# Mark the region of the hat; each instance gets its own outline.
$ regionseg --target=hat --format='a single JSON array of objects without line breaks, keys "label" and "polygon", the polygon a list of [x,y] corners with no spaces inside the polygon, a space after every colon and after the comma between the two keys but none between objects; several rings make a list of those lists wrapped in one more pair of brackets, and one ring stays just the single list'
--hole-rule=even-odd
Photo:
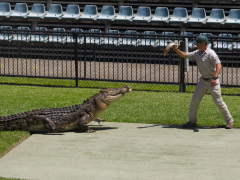
[{"label": "hat", "polygon": [[203,43],[208,44],[208,38],[205,36],[198,36],[194,42],[193,43],[195,46],[198,42],[199,43],[205,42]]}]

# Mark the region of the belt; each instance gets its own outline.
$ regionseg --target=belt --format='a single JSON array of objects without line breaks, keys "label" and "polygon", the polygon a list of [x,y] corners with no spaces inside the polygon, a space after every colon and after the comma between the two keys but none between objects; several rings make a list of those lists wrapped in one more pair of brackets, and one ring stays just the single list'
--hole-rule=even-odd
[{"label": "belt", "polygon": [[203,78],[203,80],[210,80],[212,78]]}]

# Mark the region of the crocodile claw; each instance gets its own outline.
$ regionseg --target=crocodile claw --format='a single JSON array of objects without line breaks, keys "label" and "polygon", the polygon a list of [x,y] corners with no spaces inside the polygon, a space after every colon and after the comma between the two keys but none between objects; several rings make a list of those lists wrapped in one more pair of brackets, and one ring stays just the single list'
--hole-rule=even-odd
[{"label": "crocodile claw", "polygon": [[105,122],[107,120],[99,118],[93,121],[98,122],[99,125],[101,122]]}]

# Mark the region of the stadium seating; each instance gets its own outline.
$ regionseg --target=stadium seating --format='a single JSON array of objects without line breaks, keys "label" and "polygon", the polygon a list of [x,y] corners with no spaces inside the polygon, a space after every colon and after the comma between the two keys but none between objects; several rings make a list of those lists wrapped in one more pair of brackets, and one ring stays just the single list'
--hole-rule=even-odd
[{"label": "stadium seating", "polygon": [[156,47],[158,43],[157,38],[156,40],[156,35],[157,35],[156,31],[144,31],[143,34],[147,36],[141,36],[142,38],[141,37],[139,44],[137,45],[142,46],[151,46]]},{"label": "stadium seating", "polygon": [[194,8],[192,11],[191,17],[190,18],[187,23],[206,23],[207,18],[206,17],[206,13],[204,8]]},{"label": "stadium seating", "polygon": [[232,38],[232,34],[226,33],[221,33],[218,35],[219,39],[218,40],[213,47],[213,48],[218,49],[225,49],[232,50],[233,48],[233,43],[231,39],[223,39],[226,38]]},{"label": "stadium seating", "polygon": [[51,4],[48,12],[47,15],[46,14],[44,18],[47,19],[52,20],[50,19],[55,20],[61,19],[61,18],[63,15],[62,5],[60,4]]},{"label": "stadium seating", "polygon": [[84,8],[82,16],[79,18],[82,20],[97,20],[98,14],[97,6],[95,5],[86,5]]},{"label": "stadium seating", "polygon": [[[78,34],[78,33],[82,33],[84,31],[82,29],[78,28],[73,28],[72,27],[71,32],[76,32],[77,34],[77,43],[79,44],[83,44],[84,42],[84,36],[82,34]],[[75,40],[73,36],[71,35],[72,36],[68,36],[67,39],[67,43],[75,43]]]},{"label": "stadium seating", "polygon": [[117,21],[132,21],[133,17],[134,17],[133,12],[133,8],[130,6],[121,6],[117,17],[114,19]]},{"label": "stadium seating", "polygon": [[[226,9],[223,1],[217,0],[210,2],[206,0],[202,1],[202,0],[192,3],[188,0],[181,2],[178,0],[169,2],[165,1],[164,6],[166,7],[158,7],[157,3],[151,4],[146,0],[140,2],[136,1],[112,1],[103,2],[97,1],[90,2],[84,1],[81,3],[73,1],[69,2],[61,1],[56,1],[60,4],[54,4],[53,1],[46,1],[49,3],[45,3],[41,1],[27,1],[27,3],[21,3],[21,1],[16,1],[20,3],[11,3],[14,1],[4,2],[0,2],[0,22],[2,26],[7,25],[15,29],[19,26],[27,26],[33,29],[37,26],[43,26],[52,29],[56,27],[64,27],[69,32],[71,28],[93,29],[98,28],[105,32],[112,29],[119,30],[122,32],[129,29],[133,29],[141,32],[155,30],[160,33],[164,31],[173,31],[177,34],[184,32],[192,31],[195,35],[203,32],[222,33],[228,33],[229,28],[232,32],[236,31],[232,36],[237,37],[237,32],[236,28],[240,21],[240,10],[235,7],[238,1],[233,4],[227,2]],[[225,22],[225,14],[224,10],[229,12]],[[212,8],[214,4],[218,4],[217,8]],[[98,18],[98,11],[102,10]],[[31,7],[28,15],[28,6]],[[86,21],[87,20],[97,20],[92,22]],[[147,27],[142,24],[147,22]],[[82,13],[80,13],[80,9],[84,9]],[[191,14],[188,20],[188,13]],[[219,24],[216,29],[215,24]],[[142,45],[138,41],[137,45]],[[10,16],[10,20],[6,18]],[[12,7],[12,15],[11,12],[11,5]],[[163,22],[168,23],[163,25]]]},{"label": "stadium seating", "polygon": [[66,43],[67,37],[68,36],[61,34],[66,31],[64,28],[54,28],[51,30],[57,33],[53,33],[55,34],[49,36],[49,42],[52,43],[62,43],[62,44]]},{"label": "stadium seating", "polygon": [[150,20],[153,22],[168,22],[170,18],[169,13],[169,11],[167,7],[157,7],[155,11],[154,17]]},{"label": "stadium seating", "polygon": [[210,15],[210,16],[207,21],[207,24],[223,24],[225,21],[225,14],[224,9],[212,9]]},{"label": "stadium seating", "polygon": [[11,8],[10,3],[3,2],[1,3],[0,4],[0,18],[9,18],[11,14]]},{"label": "stadium seating", "polygon": [[163,47],[167,47],[166,46],[169,42],[169,40],[173,40],[173,37],[166,37],[169,36],[173,36],[176,34],[173,32],[162,32],[161,35],[163,36],[167,36],[165,37],[161,37],[160,41],[159,42],[159,46]]},{"label": "stadium seating", "polygon": [[138,7],[137,13],[135,17],[134,16],[133,21],[148,22],[150,22],[152,17],[151,15],[151,11],[150,7],[149,7],[142,6]]},{"label": "stadium seating", "polygon": [[66,9],[66,11],[64,15],[62,17],[63,20],[76,20],[80,18],[80,10],[79,5],[69,4]]},{"label": "stadium seating", "polygon": [[119,46],[119,45],[121,42],[119,35],[115,35],[118,34],[119,34],[119,30],[108,30],[106,35],[104,35],[102,43],[102,45],[112,45]]},{"label": "stadium seating", "polygon": [[[123,33],[126,35],[122,38],[122,44],[120,45],[126,45],[124,46],[128,45],[133,46],[138,46],[138,42],[136,34],[137,36],[138,32],[134,30],[127,30]],[[131,35],[134,34],[134,36]]]},{"label": "stadium seating", "polygon": [[115,21],[114,20],[116,16],[115,14],[115,10],[114,6],[104,5],[106,6],[102,6],[101,12],[97,20],[111,21]]},{"label": "stadium seating", "polygon": [[16,29],[18,30],[17,34],[15,34],[12,40],[14,41],[29,42],[31,38],[30,31],[29,33],[30,29],[31,28],[27,27],[21,26]]},{"label": "stadium seating", "polygon": [[172,17],[169,22],[174,23],[187,23],[188,17],[188,13],[186,8],[175,8],[173,13]]},{"label": "stadium seating", "polygon": [[28,12],[28,7],[26,3],[16,3],[13,13],[9,16],[12,18],[27,18]]},{"label": "stadium seating", "polygon": [[42,42],[47,43],[48,39],[48,35],[43,32],[47,32],[47,28],[45,27],[35,27],[35,31],[37,31],[37,32],[33,34],[30,41],[33,42]]},{"label": "stadium seating", "polygon": [[228,16],[227,20],[224,22],[227,24],[240,24],[240,9],[231,9]]},{"label": "stadium seating", "polygon": [[11,26],[0,26],[0,40],[3,41],[11,41],[13,37],[11,32],[12,28]]},{"label": "stadium seating", "polygon": [[233,49],[235,49],[239,50],[240,48],[240,35],[239,33],[236,39],[237,43],[236,41],[233,47]]},{"label": "stadium seating", "polygon": [[33,4],[30,14],[28,14],[27,18],[32,19],[43,19],[45,15],[45,5],[43,4]]},{"label": "stadium seating", "polygon": [[102,32],[101,31],[100,29],[89,29],[89,33],[91,33],[87,35],[86,40],[86,44],[91,44],[100,45],[102,42],[102,37],[101,37],[97,34]]}]

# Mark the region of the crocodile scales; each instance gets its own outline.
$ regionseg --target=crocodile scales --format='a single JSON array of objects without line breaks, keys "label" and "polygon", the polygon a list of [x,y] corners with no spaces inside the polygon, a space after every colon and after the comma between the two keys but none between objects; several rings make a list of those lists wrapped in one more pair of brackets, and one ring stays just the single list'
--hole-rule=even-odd
[{"label": "crocodile scales", "polygon": [[94,120],[99,122],[106,121],[99,118],[99,117],[110,105],[123,96],[127,94],[132,90],[129,85],[120,88],[116,88],[104,89],[99,92],[88,99],[81,104],[76,105],[67,107],[57,108],[40,109],[36,110],[29,111],[22,113],[6,116],[0,116],[0,130],[21,130],[33,132],[54,132],[63,131],[78,130],[86,132],[94,132],[86,125]]}]

